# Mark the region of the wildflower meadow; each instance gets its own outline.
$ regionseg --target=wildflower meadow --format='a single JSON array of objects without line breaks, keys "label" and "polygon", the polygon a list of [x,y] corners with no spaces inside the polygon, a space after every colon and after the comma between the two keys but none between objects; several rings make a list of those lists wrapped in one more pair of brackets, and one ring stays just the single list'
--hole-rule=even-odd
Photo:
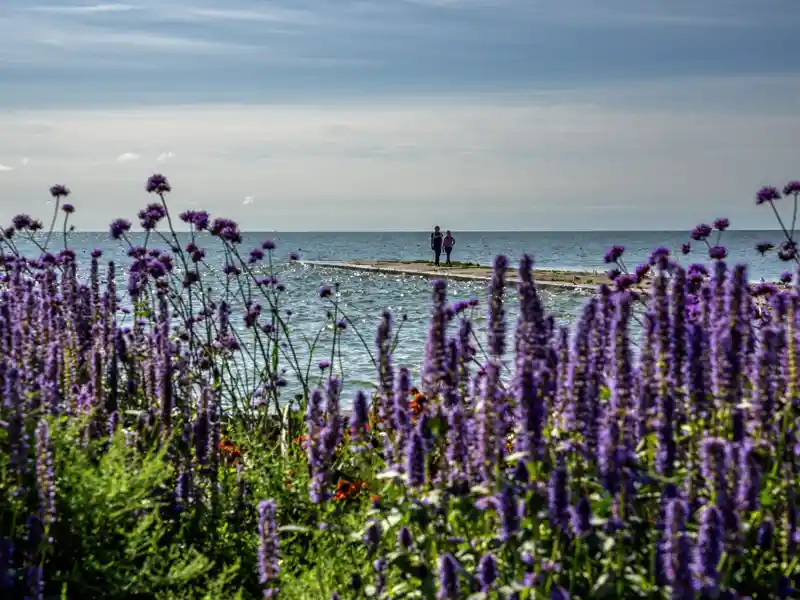
[{"label": "wildflower meadow", "polygon": [[[794,238],[800,182],[759,190],[755,202],[775,211],[782,237],[754,248],[792,266],[777,282],[750,283],[746,265],[728,265],[724,237],[728,219],[696,226],[681,249],[656,248],[647,264],[629,268],[620,245],[608,250],[609,282],[588,299],[579,320],[569,326],[546,314],[535,283],[533,258],[523,255],[515,265],[498,255],[485,298],[449,299],[445,280],[432,281],[430,322],[424,366],[418,379],[392,356],[402,337],[402,317],[384,312],[373,333],[357,332],[375,364],[375,383],[366,389],[343,386],[338,350],[342,332],[356,327],[339,306],[336,285],[319,288],[328,310],[315,339],[298,338],[292,330],[281,271],[286,255],[269,239],[255,249],[244,248],[238,223],[197,210],[172,215],[165,198],[173,191],[165,176],[152,175],[145,186],[153,201],[137,214],[146,242],[134,245],[128,219],[111,222],[108,234],[128,249],[128,264],[113,264],[98,249],[83,268],[70,245],[71,191],[60,184],[49,189],[56,207],[48,228],[33,216],[18,215],[0,237],[0,596],[4,599],[437,599],[767,599],[800,597],[798,510],[800,471],[800,255]],[[209,244],[221,246],[226,261],[219,270],[204,259]],[[476,335],[475,316],[486,315],[488,336]],[[516,324],[505,316],[509,302],[520,306]],[[189,229],[188,243],[175,232],[179,222]],[[19,241],[38,249],[35,257],[21,251]]]}]

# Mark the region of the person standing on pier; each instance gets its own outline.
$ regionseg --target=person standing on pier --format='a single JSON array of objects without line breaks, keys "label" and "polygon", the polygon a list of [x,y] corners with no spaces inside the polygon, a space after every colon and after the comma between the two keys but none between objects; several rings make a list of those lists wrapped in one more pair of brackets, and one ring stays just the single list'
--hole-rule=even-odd
[{"label": "person standing on pier", "polygon": [[438,225],[434,227],[434,231],[431,235],[431,248],[434,253],[434,262],[436,267],[440,266],[440,257],[442,249],[443,237],[439,226]]},{"label": "person standing on pier", "polygon": [[443,245],[446,256],[446,266],[452,266],[450,258],[455,242],[450,230],[447,230],[445,236],[443,240]]}]

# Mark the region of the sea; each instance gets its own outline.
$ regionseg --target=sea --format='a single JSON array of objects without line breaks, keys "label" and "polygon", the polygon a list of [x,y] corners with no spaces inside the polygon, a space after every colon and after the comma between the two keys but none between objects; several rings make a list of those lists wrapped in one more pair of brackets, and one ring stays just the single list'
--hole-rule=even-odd
[{"label": "sea", "polygon": [[[370,353],[375,354],[375,333],[382,310],[387,309],[394,315],[395,327],[402,326],[393,359],[395,367],[406,366],[417,377],[423,359],[430,307],[430,280],[419,276],[342,270],[307,265],[303,261],[343,261],[355,259],[413,260],[430,258],[429,232],[356,232],[265,233],[243,232],[242,254],[269,238],[275,241],[273,268],[286,289],[281,310],[292,312],[287,318],[300,364],[314,374],[320,361],[333,362],[335,372],[343,378],[346,399],[359,388],[369,388],[377,378]],[[695,242],[692,254],[680,256],[680,245],[689,240],[687,232],[454,232],[456,243],[452,259],[490,266],[497,255],[504,254],[513,266],[524,252],[531,255],[537,268],[603,272],[609,267],[602,262],[606,250],[615,243],[625,247],[624,261],[631,269],[647,260],[652,249],[664,245],[683,263],[707,262],[705,247]],[[728,248],[730,263],[748,263],[750,281],[775,280],[788,267],[773,254],[762,257],[753,249],[759,241],[781,242],[780,231],[726,231],[720,242]],[[106,232],[70,234],[67,243],[77,253],[82,269],[87,270],[92,249],[102,249],[104,261],[114,260],[118,267],[123,287],[128,245],[111,239]],[[585,292],[553,288],[541,291],[546,309],[560,324],[571,325],[588,298]],[[450,300],[476,298],[480,301],[475,318],[478,339],[485,338],[487,282],[449,281],[447,290]],[[337,308],[353,324],[343,332],[338,349],[332,351],[333,331],[326,319],[332,301],[319,298],[319,286],[338,284]],[[216,239],[202,235],[196,243],[206,250],[206,262],[219,276],[211,280],[218,299],[225,295],[225,277],[221,272],[226,259]],[[244,355],[239,364],[248,374],[247,384],[251,389],[260,384],[252,375],[258,367]],[[509,332],[516,317],[515,294],[510,290],[508,308]],[[40,251],[30,243],[18,239],[19,249],[28,256],[38,256]],[[148,237],[148,247],[167,248],[166,242],[157,236]],[[232,325],[245,332],[241,311],[233,314]],[[65,244],[60,235],[54,235],[49,248],[59,250]],[[136,246],[145,243],[145,234],[132,233],[131,242]],[[311,352],[309,343],[321,331],[318,343]],[[298,263],[287,260],[290,252],[300,255]],[[270,268],[262,263],[258,270],[266,275]],[[188,234],[179,234],[183,245],[189,241]],[[297,387],[289,368],[290,388]]]}]

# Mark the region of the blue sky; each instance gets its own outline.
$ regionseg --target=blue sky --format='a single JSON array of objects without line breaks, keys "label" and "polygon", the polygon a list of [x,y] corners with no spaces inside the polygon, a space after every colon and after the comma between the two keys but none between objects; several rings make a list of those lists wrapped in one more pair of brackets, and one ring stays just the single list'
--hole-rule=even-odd
[{"label": "blue sky", "polygon": [[46,214],[46,188],[58,181],[72,187],[78,226],[101,230],[113,216],[132,216],[146,200],[141,184],[150,172],[162,171],[174,182],[174,208],[203,207],[240,220],[246,229],[310,230],[343,229],[425,229],[435,220],[455,229],[681,229],[724,214],[739,228],[771,227],[772,217],[751,205],[757,187],[800,177],[800,4],[795,0],[365,0],[132,0],[101,3],[67,0],[4,0],[0,8],[0,215],[5,221],[21,210]]}]

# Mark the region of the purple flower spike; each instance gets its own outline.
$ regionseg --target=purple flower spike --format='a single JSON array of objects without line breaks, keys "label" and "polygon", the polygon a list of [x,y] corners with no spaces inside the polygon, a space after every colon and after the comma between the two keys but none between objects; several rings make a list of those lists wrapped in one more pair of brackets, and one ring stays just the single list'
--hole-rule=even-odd
[{"label": "purple flower spike", "polygon": [[793,277],[791,272],[787,271],[784,271],[780,276],[780,281],[783,283],[787,284],[791,282]]},{"label": "purple flower spike", "polygon": [[730,225],[730,222],[728,218],[717,218],[714,222],[714,228],[719,231],[724,231],[728,229]]},{"label": "purple flower spike", "polygon": [[65,203],[62,207],[62,211],[67,214],[72,214],[76,211],[73,205],[68,203]]},{"label": "purple flower spike", "polygon": [[64,198],[70,195],[70,190],[66,186],[59,184],[53,185],[50,189],[50,193],[52,197],[58,199],[64,197]]},{"label": "purple flower spike", "polygon": [[481,559],[478,566],[480,584],[482,593],[488,593],[492,588],[497,578],[497,565],[495,557],[490,553],[486,553]]},{"label": "purple flower spike", "polygon": [[791,195],[798,196],[800,193],[800,180],[794,180],[787,183],[783,190],[783,194],[787,197]]},{"label": "purple flower spike", "polygon": [[259,547],[258,552],[259,582],[264,589],[265,597],[273,597],[277,592],[277,588],[272,587],[276,581],[279,574],[278,551],[279,544],[277,526],[275,519],[275,504],[271,501],[262,501],[259,505]]},{"label": "purple flower spike", "polygon": [[270,239],[267,239],[263,241],[261,246],[263,250],[271,251],[276,249],[276,244],[274,240]]},{"label": "purple flower spike", "polygon": [[53,462],[49,426],[46,420],[42,419],[36,429],[36,474],[42,520],[46,525],[51,524],[55,521],[56,514],[55,501],[55,477],[53,469]]},{"label": "purple flower spike", "polygon": [[448,553],[440,555],[438,568],[439,580],[439,591],[437,595],[437,600],[456,600],[459,595],[458,568],[458,564],[453,556]]},{"label": "purple flower spike", "polygon": [[765,186],[760,189],[756,195],[756,204],[761,205],[768,202],[772,202],[781,198],[781,195],[777,188],[770,186]]},{"label": "purple flower spike", "polygon": [[153,174],[148,179],[146,185],[146,191],[149,193],[154,193],[160,195],[173,191],[166,177],[161,174]]},{"label": "purple flower spike", "polygon": [[691,244],[687,242],[687,243],[682,244],[681,249],[681,251],[683,255],[687,255],[691,253]]}]

